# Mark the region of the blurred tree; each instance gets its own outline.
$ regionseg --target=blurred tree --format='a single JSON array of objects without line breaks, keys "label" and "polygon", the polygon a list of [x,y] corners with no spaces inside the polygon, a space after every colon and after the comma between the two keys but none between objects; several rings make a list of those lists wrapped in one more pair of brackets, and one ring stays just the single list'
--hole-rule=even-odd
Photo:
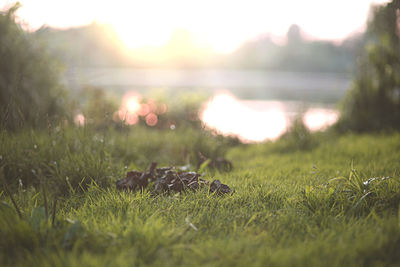
[{"label": "blurred tree", "polygon": [[287,39],[288,45],[296,46],[303,42],[303,36],[302,38],[301,28],[296,24],[294,24],[290,26],[287,33]]},{"label": "blurred tree", "polygon": [[135,62],[129,62],[130,58],[125,46],[119,38],[117,34],[111,26],[102,25],[97,23],[93,23],[88,25],[63,29],[56,29],[48,27],[43,27],[35,32],[34,35],[41,39],[46,41],[48,49],[52,56],[63,62],[68,68],[79,67],[124,67]]},{"label": "blurred tree", "polygon": [[240,68],[249,68],[251,69],[258,68],[276,71],[311,72],[330,72],[343,73],[350,72],[354,67],[354,60],[355,56],[358,52],[360,44],[364,41],[363,35],[354,36],[348,37],[340,46],[329,41],[317,40],[310,41],[304,38],[302,29],[296,24],[290,26],[286,35],[288,44],[282,45],[275,43],[270,35],[265,35],[246,42],[234,52],[225,58],[225,67],[231,68],[232,66]]},{"label": "blurred tree", "polygon": [[359,68],[358,73],[353,83],[353,87],[349,92],[344,102],[341,119],[337,125],[339,129],[343,130],[366,131],[386,129],[400,129],[400,30],[400,0],[394,0],[391,2],[381,6],[374,7],[371,19],[368,24],[367,35],[370,42],[366,47],[364,55],[359,63]]},{"label": "blurred tree", "polygon": [[63,116],[64,112],[63,105],[64,98],[63,91],[59,82],[59,66],[45,54],[45,50],[41,43],[30,34],[22,30],[20,26],[15,22],[15,12],[18,8],[20,4],[16,4],[8,10],[0,13],[0,122],[1,128],[12,129],[16,129],[23,126],[44,126],[53,118]]}]

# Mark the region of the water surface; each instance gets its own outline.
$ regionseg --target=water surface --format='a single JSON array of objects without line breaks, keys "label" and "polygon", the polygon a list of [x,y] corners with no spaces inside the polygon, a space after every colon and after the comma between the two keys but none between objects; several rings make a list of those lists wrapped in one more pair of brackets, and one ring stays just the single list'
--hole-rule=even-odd
[{"label": "water surface", "polygon": [[242,142],[260,142],[268,140],[275,140],[283,134],[289,129],[291,124],[297,117],[301,117],[306,127],[311,131],[320,131],[325,129],[337,121],[339,114],[337,110],[326,105],[316,104],[310,104],[306,105],[300,102],[290,101],[245,100],[241,100],[227,92],[217,94],[208,101],[204,106],[200,114],[200,117],[206,127],[214,129],[221,134],[226,135],[237,136]]},{"label": "water surface", "polygon": [[[68,70],[65,80],[69,87],[79,89],[88,84],[96,86],[119,93],[123,95],[121,107],[117,116],[132,125],[137,124],[143,105],[139,103],[139,95],[143,95],[156,88],[162,88],[171,95],[182,92],[204,92],[213,96],[205,103],[199,115],[205,126],[214,129],[221,134],[238,136],[243,142],[257,142],[276,139],[289,129],[293,120],[300,116],[310,131],[323,130],[334,123],[338,117],[338,112],[333,105],[344,96],[350,85],[350,79],[346,74],[330,73],[310,73],[251,70],[203,69],[192,70],[188,69],[144,69],[122,68],[86,68]],[[152,117],[146,118],[147,124],[154,127],[157,123],[157,114],[152,112]]]},{"label": "water surface", "polygon": [[133,90],[144,93],[154,88],[162,88],[170,92],[179,91],[201,91],[213,94],[222,89],[228,90],[241,99],[269,99],[292,100],[314,102],[335,103],[344,96],[350,85],[350,79],[347,74],[339,73],[325,73],[287,72],[256,70],[203,69],[145,69],[123,68],[86,68],[82,69],[70,69],[66,72],[65,81],[69,88],[78,89],[87,84],[122,93]]}]

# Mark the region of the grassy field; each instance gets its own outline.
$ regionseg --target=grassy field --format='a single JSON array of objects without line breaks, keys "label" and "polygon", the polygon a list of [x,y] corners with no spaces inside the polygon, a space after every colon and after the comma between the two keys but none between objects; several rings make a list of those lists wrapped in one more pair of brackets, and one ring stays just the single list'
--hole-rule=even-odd
[{"label": "grassy field", "polygon": [[[11,266],[191,266],[353,266],[398,266],[400,262],[400,134],[350,135],[339,136],[324,134],[310,137],[313,145],[295,146],[286,140],[258,145],[231,145],[230,141],[190,129],[178,129],[174,131],[156,131],[140,128],[122,133],[107,130],[97,133],[86,128],[70,129],[56,127],[47,131],[26,131],[16,134],[0,132],[0,174],[6,180],[22,218],[18,214],[8,193],[2,187],[0,195],[0,265]],[[162,166],[192,164],[188,167],[197,171],[199,151],[207,157],[224,156],[234,164],[234,170],[228,173],[206,168],[204,179],[219,179],[236,191],[231,195],[219,196],[208,193],[207,188],[197,192],[153,196],[149,190],[133,193],[116,191],[114,183],[130,169],[145,170],[150,162],[157,161]],[[54,198],[58,202],[54,210]]]}]

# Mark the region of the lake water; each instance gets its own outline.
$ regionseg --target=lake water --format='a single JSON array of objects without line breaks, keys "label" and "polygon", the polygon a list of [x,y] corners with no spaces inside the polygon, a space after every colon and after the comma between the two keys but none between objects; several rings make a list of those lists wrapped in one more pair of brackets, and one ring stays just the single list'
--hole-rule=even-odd
[{"label": "lake water", "polygon": [[350,86],[350,79],[347,74],[327,73],[312,73],[278,72],[255,70],[225,70],[217,69],[195,70],[162,69],[102,68],[85,69],[71,69],[67,71],[65,81],[68,87],[78,89],[87,84],[101,87],[107,90],[112,90],[122,95],[132,91],[144,94],[153,89],[161,88],[172,94],[178,92],[188,91],[195,92],[204,92],[213,96],[205,104],[200,116],[206,127],[213,128],[222,134],[238,136],[243,142],[256,142],[275,139],[285,132],[295,118],[302,114],[304,123],[311,131],[322,130],[336,121],[339,115],[333,104],[343,97]]},{"label": "lake water", "polygon": [[190,70],[168,69],[143,69],[121,68],[87,68],[83,69],[68,69],[65,78],[68,88],[74,88],[79,89],[82,85],[89,84],[122,93],[131,90],[138,91],[142,93],[155,88],[160,88],[170,91],[203,91],[212,94],[220,89],[228,90],[241,99],[265,99],[294,100],[312,102],[334,103],[343,97],[350,85],[349,75],[334,73],[315,73],[283,72],[255,70],[234,70],[218,69]]},{"label": "lake water", "polygon": [[289,101],[248,100],[242,100],[227,92],[215,94],[205,105],[199,116],[207,128],[213,129],[222,134],[236,136],[243,142],[260,142],[268,140],[275,140],[289,129],[292,122],[300,116],[307,128],[311,131],[318,131],[323,130],[337,121],[339,113],[334,107],[328,105],[314,104],[306,104],[301,102]]}]

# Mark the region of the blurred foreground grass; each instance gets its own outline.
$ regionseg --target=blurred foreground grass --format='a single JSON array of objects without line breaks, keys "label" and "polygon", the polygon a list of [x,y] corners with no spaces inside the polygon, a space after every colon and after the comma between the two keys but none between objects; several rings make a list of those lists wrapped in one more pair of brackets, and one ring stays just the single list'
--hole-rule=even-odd
[{"label": "blurred foreground grass", "polygon": [[46,131],[36,130],[27,130],[17,133],[4,131],[0,132],[0,162],[8,182],[13,189],[19,185],[39,187],[41,181],[52,188],[58,195],[68,195],[71,188],[80,191],[93,181],[98,185],[104,187],[114,183],[117,178],[121,178],[128,170],[137,169],[145,169],[154,161],[162,165],[185,165],[195,171],[200,165],[204,157],[214,159],[225,154],[230,144],[235,143],[234,139],[215,136],[209,132],[189,127],[179,127],[173,130],[160,130],[139,126],[123,131],[116,131],[111,128],[97,131],[90,127],[64,127],[56,126]]},{"label": "blurred foreground grass", "polygon": [[[351,265],[397,265],[400,261],[400,215],[399,211],[400,197],[400,134],[334,136],[329,134],[313,136],[315,143],[306,149],[290,148],[284,139],[274,143],[254,145],[229,146],[224,139],[194,129],[177,129],[173,131],[158,131],[139,127],[124,133],[107,130],[99,134],[86,128],[57,128],[47,131],[26,131],[16,134],[1,133],[1,167],[22,215],[20,220],[5,190],[0,192],[0,264],[12,266],[30,265],[41,266],[167,266],[186,265],[231,266],[295,266],[326,265],[334,266]],[[221,197],[208,194],[207,190],[173,195],[152,196],[148,190],[134,193],[117,192],[113,183],[128,170],[146,168],[151,161],[158,161],[160,166],[190,164],[196,171],[196,155],[199,151],[208,157],[225,156],[234,164],[234,170],[228,174],[206,169],[205,179],[219,179],[236,191],[233,195]],[[53,224],[53,200],[56,196],[58,200]]]}]

